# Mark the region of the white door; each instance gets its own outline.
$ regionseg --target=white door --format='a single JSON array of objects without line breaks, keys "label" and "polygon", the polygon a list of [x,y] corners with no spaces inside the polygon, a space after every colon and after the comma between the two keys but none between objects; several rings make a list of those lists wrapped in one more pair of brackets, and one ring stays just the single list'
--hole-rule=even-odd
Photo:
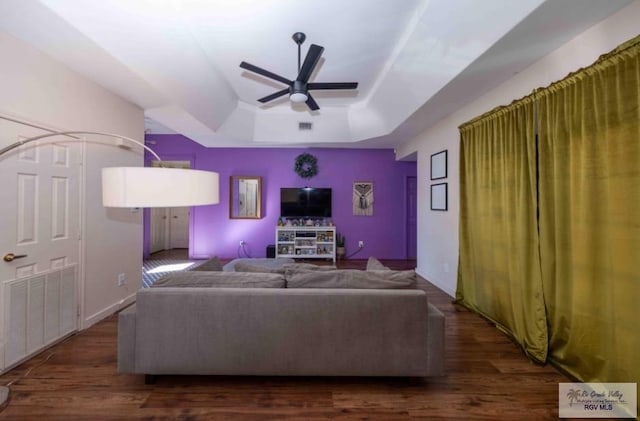
[{"label": "white door", "polygon": [[151,208],[150,213],[150,253],[154,253],[165,249],[166,244],[167,220],[167,208]]},{"label": "white door", "polygon": [[[81,148],[79,143],[53,143],[52,137],[26,145],[0,156],[0,216],[0,361],[0,370],[16,363],[50,343],[76,329],[77,321],[77,304],[76,293],[80,243],[79,239],[80,179]],[[0,118],[0,147],[5,147],[19,140],[46,133],[39,129]]]},{"label": "white door", "polygon": [[175,208],[170,208],[169,215],[170,213],[170,249],[179,248],[189,248],[189,222],[190,208],[186,207],[177,207]]}]

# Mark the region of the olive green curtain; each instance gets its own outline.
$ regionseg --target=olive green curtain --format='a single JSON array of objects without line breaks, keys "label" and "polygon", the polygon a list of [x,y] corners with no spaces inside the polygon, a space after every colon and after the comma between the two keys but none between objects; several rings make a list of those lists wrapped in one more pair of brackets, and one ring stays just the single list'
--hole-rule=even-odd
[{"label": "olive green curtain", "polygon": [[539,92],[539,188],[541,259],[544,289],[549,329],[549,359],[572,376],[583,381],[640,382],[640,343],[638,331],[640,314],[640,36],[599,59],[594,65],[579,71]]},{"label": "olive green curtain", "polygon": [[528,97],[461,126],[460,171],[460,253],[456,300],[491,320],[521,345],[526,353],[534,360],[544,362],[547,356],[547,328],[541,276],[536,211],[536,158],[533,99]]},{"label": "olive green curtain", "polygon": [[593,65],[506,107],[502,107],[461,126],[460,173],[460,259],[456,300],[490,319],[516,340],[533,360],[544,362],[548,359],[570,375],[582,381],[601,382],[640,382],[640,336],[634,327],[640,319],[640,116],[640,36],[601,58]]}]

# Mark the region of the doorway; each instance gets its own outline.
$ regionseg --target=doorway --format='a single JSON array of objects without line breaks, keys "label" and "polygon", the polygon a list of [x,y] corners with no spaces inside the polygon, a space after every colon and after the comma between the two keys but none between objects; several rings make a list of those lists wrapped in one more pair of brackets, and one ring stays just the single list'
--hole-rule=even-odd
[{"label": "doorway", "polygon": [[[151,208],[149,216],[149,254],[167,250],[186,249],[188,252],[190,236],[190,213],[191,209],[188,207],[179,207],[175,208]],[[188,169],[191,168],[191,161],[153,161],[149,164],[156,167],[160,166],[164,167]]]}]

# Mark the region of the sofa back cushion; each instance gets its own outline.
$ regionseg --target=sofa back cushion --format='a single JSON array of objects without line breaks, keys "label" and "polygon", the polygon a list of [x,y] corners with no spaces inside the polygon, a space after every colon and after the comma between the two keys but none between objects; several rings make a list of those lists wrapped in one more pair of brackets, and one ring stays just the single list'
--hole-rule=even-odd
[{"label": "sofa back cushion", "polygon": [[183,271],[168,274],[157,280],[151,287],[193,287],[216,288],[285,288],[285,280],[284,276],[280,274],[260,273],[224,272],[203,272]]},{"label": "sofa back cushion", "polygon": [[236,258],[225,264],[222,268],[223,271],[235,271],[235,265],[242,262],[257,266],[264,267],[278,268],[285,264],[295,262],[295,260],[290,258]]},{"label": "sofa back cushion", "polygon": [[272,273],[284,275],[285,269],[283,266],[277,267],[262,266],[258,264],[253,264],[246,262],[237,262],[234,266],[234,272],[259,273]]},{"label": "sofa back cushion", "polygon": [[207,260],[201,264],[189,269],[191,271],[215,271],[217,272],[222,271],[223,267],[222,263],[217,256],[216,256]]},{"label": "sofa back cushion", "polygon": [[272,273],[285,274],[286,270],[289,269],[320,270],[335,270],[336,266],[325,266],[306,263],[286,263],[279,267],[271,267],[258,264],[254,264],[247,262],[237,262],[234,267],[235,272],[267,273]]},{"label": "sofa back cushion", "polygon": [[284,265],[285,269],[301,270],[320,271],[332,271],[338,268],[334,265],[319,265],[308,263],[292,263]]},{"label": "sofa back cushion", "polygon": [[343,270],[321,271],[316,271],[288,269],[285,275],[287,288],[325,288],[348,289],[412,289],[416,288],[416,278],[415,271],[411,270],[405,271],[366,271],[345,269]]}]

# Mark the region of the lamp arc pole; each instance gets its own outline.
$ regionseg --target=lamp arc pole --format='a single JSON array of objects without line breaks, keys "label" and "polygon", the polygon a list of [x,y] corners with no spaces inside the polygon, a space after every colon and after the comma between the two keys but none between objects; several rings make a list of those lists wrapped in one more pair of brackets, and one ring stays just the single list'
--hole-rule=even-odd
[{"label": "lamp arc pole", "polygon": [[[139,141],[126,136],[104,132],[84,131],[64,131],[62,132],[52,132],[17,141],[12,144],[0,149],[0,156],[20,146],[42,139],[55,136],[76,135],[96,135],[115,138],[129,141],[140,146],[152,154],[158,161],[162,161],[158,154],[142,142]],[[86,141],[86,139],[71,138],[75,141]]]}]

